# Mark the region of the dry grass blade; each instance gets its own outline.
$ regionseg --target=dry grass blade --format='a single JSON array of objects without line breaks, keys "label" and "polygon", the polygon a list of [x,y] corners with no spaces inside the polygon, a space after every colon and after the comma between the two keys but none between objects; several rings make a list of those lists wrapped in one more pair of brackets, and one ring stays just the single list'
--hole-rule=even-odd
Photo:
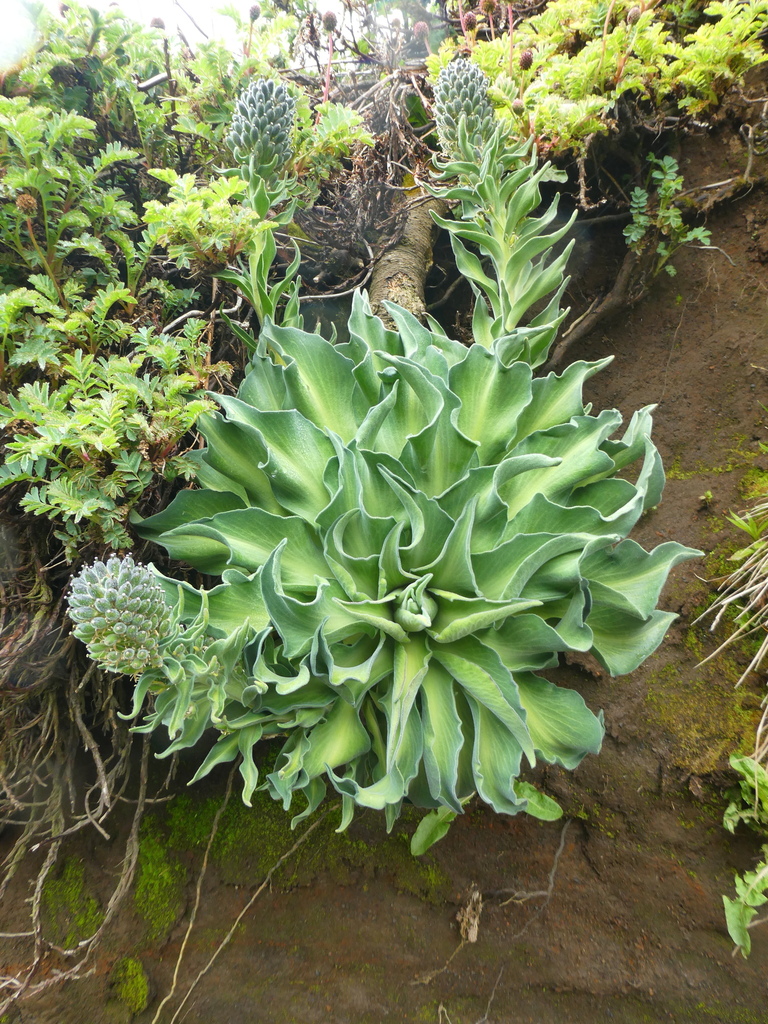
[{"label": "dry grass blade", "polygon": [[[768,658],[768,500],[763,500],[741,516],[731,516],[731,522],[747,532],[753,542],[742,552],[733,557],[743,557],[741,564],[720,583],[721,594],[710,607],[696,619],[695,624],[714,612],[710,632],[718,627],[729,610],[736,606],[742,607],[736,618],[736,627],[729,637],[699,664],[709,662],[740,639],[758,633],[765,634],[755,654],[735,685],[740,686],[752,672],[758,672]],[[764,700],[765,707],[756,733],[754,758],[757,763],[768,763],[768,695]]]}]

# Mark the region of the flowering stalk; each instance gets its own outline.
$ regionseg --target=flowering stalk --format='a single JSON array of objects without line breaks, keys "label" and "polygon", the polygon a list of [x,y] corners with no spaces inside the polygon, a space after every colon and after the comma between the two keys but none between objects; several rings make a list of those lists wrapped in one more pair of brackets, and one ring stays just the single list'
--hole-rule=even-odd
[{"label": "flowering stalk", "polygon": [[514,33],[514,13],[512,4],[507,4],[508,31],[509,33],[509,72],[510,78],[514,78],[514,47],[513,43]]},{"label": "flowering stalk", "polygon": [[322,18],[322,25],[328,35],[328,58],[326,68],[323,98],[323,103],[327,102],[329,97],[332,62],[334,52],[333,33],[337,24],[337,19],[335,13],[331,11],[327,11]]}]

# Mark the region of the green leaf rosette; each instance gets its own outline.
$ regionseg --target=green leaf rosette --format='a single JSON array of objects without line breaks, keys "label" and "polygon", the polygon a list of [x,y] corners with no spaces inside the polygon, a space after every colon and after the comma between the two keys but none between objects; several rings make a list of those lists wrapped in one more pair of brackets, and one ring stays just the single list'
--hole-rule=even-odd
[{"label": "green leaf rosette", "polygon": [[[357,293],[349,320],[349,340],[336,346],[319,335],[266,322],[238,397],[216,396],[222,410],[198,423],[208,445],[198,456],[197,489],[182,491],[166,510],[138,524],[139,534],[162,545],[170,555],[222,580],[208,593],[182,584],[187,618],[207,608],[207,631],[222,643],[240,629],[240,669],[189,695],[164,684],[145,728],[180,720],[177,705],[222,733],[198,773],[243,754],[254,785],[253,746],[262,736],[283,736],[283,748],[263,785],[288,808],[301,793],[309,814],[332,786],[342,797],[344,827],[356,805],[384,810],[391,825],[404,801],[457,813],[473,791],[499,812],[553,813],[518,776],[538,760],[572,768],[601,745],[604,727],[579,694],[540,676],[566,651],[592,652],[613,676],[632,671],[657,647],[674,615],[655,608],[670,567],[698,553],[671,541],[648,552],[626,536],[642,514],[659,502],[665,477],[651,437],[651,406],[637,412],[623,432],[618,411],[592,412],[582,404],[582,384],[609,361],[573,363],[561,374],[535,378],[529,363],[504,361],[502,345],[464,347],[395,305],[388,306],[397,330],[388,330]],[[176,581],[165,581],[169,598],[179,591]]]}]

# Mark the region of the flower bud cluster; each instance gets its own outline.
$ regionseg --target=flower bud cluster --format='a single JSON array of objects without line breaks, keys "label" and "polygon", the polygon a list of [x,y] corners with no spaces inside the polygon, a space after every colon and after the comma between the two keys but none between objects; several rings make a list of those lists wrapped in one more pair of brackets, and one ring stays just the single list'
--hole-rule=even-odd
[{"label": "flower bud cluster", "polygon": [[518,62],[521,70],[526,71],[532,67],[533,61],[533,52],[529,49],[524,49],[519,55]]},{"label": "flower bud cluster", "polygon": [[446,154],[453,156],[457,153],[459,121],[464,118],[468,138],[473,146],[480,147],[492,134],[497,123],[488,95],[489,80],[483,71],[473,62],[459,57],[441,70],[435,85],[435,118],[442,148]]},{"label": "flower bud cluster", "polygon": [[86,643],[90,656],[108,671],[139,675],[149,668],[160,667],[162,660],[160,644],[169,637],[175,629],[171,608],[166,604],[163,589],[149,569],[135,563],[130,554],[121,559],[113,555],[106,562],[98,561],[82,570],[73,580],[68,600],[70,617],[75,624],[74,635]]},{"label": "flower bud cluster", "polygon": [[16,197],[15,204],[18,210],[27,217],[33,217],[37,214],[38,208],[38,203],[34,196],[29,193],[21,193]]},{"label": "flower bud cluster", "polygon": [[282,82],[266,79],[258,79],[250,84],[237,100],[227,142],[241,168],[244,177],[251,181],[256,175],[269,180],[286,165],[293,155],[293,135],[296,101]]}]

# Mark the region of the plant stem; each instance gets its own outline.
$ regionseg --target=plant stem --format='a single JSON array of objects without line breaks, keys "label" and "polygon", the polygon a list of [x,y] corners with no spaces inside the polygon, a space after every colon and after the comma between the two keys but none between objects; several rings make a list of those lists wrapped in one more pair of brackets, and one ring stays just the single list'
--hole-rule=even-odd
[{"label": "plant stem", "polygon": [[332,32],[328,34],[329,39],[328,60],[326,70],[323,97],[323,103],[327,102],[329,97],[331,70],[332,59],[334,50],[333,47],[333,37]]},{"label": "plant stem", "polygon": [[65,311],[69,309],[68,305],[57,279],[46,257],[43,253],[36,239],[30,217],[26,217],[26,225],[30,238],[45,271],[55,288],[61,304]]},{"label": "plant stem", "polygon": [[514,49],[513,43],[514,31],[514,13],[512,4],[507,4],[508,29],[509,37],[509,71],[510,77],[514,77],[514,63],[513,59]]}]

